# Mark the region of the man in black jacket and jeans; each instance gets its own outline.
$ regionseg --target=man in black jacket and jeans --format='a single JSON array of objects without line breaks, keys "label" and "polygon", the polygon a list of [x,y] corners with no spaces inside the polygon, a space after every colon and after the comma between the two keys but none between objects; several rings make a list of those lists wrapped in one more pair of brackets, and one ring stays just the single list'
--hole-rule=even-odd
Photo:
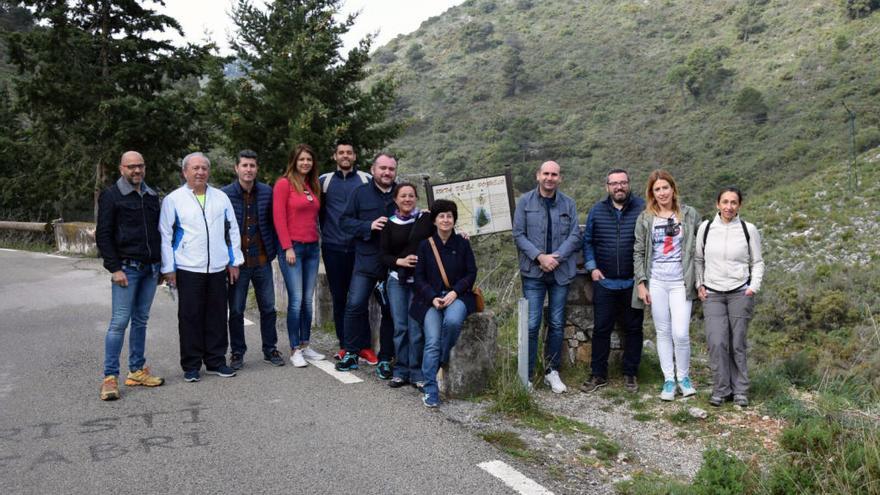
[{"label": "man in black jacket and jeans", "polygon": [[119,167],[120,177],[115,184],[102,192],[99,199],[96,241],[106,269],[111,273],[112,295],[112,315],[105,342],[104,378],[100,393],[101,400],[118,400],[119,355],[122,349],[126,330],[130,321],[129,344],[129,372],[125,381],[125,385],[154,387],[164,384],[164,379],[151,375],[145,365],[144,352],[147,320],[160,275],[160,235],[158,230],[160,203],[156,192],[144,183],[145,164],[140,152],[128,151],[121,156]]},{"label": "man in black jacket and jeans", "polygon": [[[377,375],[382,379],[392,379],[391,362],[394,356],[393,327],[389,309],[382,289],[377,289],[377,284],[387,278],[387,267],[381,262],[380,240],[381,232],[396,207],[392,194],[397,172],[397,159],[386,153],[381,153],[375,158],[371,170],[373,179],[355,189],[340,220],[341,229],[355,238],[355,259],[354,272],[348,294],[344,320],[345,356],[335,365],[338,371],[349,371],[358,368],[358,357],[362,358],[370,364],[377,364]],[[378,358],[370,346],[369,326],[362,323],[368,320],[368,306],[371,293],[375,293],[381,308],[380,341],[380,350]]]}]

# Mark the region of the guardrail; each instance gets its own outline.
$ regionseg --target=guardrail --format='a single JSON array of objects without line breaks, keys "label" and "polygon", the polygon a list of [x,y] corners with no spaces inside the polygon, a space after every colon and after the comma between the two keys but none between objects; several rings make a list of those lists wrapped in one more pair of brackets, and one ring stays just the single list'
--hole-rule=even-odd
[{"label": "guardrail", "polygon": [[31,236],[36,235],[43,237],[50,243],[54,243],[55,248],[58,252],[91,256],[97,256],[97,248],[95,242],[95,224],[86,222],[63,222],[59,221],[47,222],[32,222],[0,221],[0,232],[20,233],[19,236]]},{"label": "guardrail", "polygon": [[53,223],[33,222],[2,221],[0,222],[0,230],[11,230],[31,232],[46,233],[51,234],[53,231]]}]

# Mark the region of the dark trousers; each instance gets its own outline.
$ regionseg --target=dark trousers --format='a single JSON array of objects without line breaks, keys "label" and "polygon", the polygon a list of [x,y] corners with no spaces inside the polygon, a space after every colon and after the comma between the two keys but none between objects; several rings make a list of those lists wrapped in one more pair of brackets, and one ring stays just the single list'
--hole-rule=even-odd
[{"label": "dark trousers", "polygon": [[355,253],[322,246],[322,255],[329,289],[331,294],[335,329],[340,348],[345,348],[345,309],[354,269]]},{"label": "dark trousers", "polygon": [[642,353],[643,339],[643,328],[644,310],[631,307],[633,288],[618,290],[607,289],[597,282],[593,282],[594,327],[592,341],[591,372],[593,376],[608,378],[608,360],[610,352],[610,337],[615,325],[619,320],[623,325],[625,333],[622,339],[623,349],[623,375],[637,376]]},{"label": "dark trousers", "polygon": [[380,337],[380,348],[378,357],[380,361],[391,361],[394,356],[394,347],[393,336],[394,332],[393,323],[383,285],[381,289],[376,286],[379,279],[361,274],[356,273],[353,277],[347,299],[345,314],[345,348],[347,352],[355,353],[363,349],[371,348],[371,333],[369,323],[369,299],[371,295],[375,297],[381,308]]},{"label": "dark trousers", "polygon": [[213,369],[226,364],[225,355],[228,343],[226,327],[227,293],[225,270],[215,273],[196,273],[178,269],[176,275],[179,298],[178,311],[181,365],[184,371],[200,370],[203,362],[207,368]]}]

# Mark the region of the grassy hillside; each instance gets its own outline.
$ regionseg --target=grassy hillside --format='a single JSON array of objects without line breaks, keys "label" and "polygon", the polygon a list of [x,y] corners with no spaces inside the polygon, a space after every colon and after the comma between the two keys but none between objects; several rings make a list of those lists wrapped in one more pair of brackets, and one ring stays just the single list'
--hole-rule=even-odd
[{"label": "grassy hillside", "polygon": [[[423,23],[417,32],[396,38],[374,54],[376,76],[394,72],[402,81],[396,110],[410,125],[393,146],[403,155],[402,172],[427,172],[435,181],[493,173],[511,166],[520,190],[533,187],[533,171],[543,159],[561,161],[566,181],[562,189],[575,196],[581,213],[604,194],[599,184],[609,166],[625,166],[634,172],[635,189],[642,190],[647,171],[659,166],[670,169],[681,182],[685,200],[711,215],[717,186],[738,183],[748,194],[744,215],[757,223],[764,236],[768,273],[752,331],[755,361],[765,367],[803,352],[827,377],[857,377],[868,402],[876,401],[880,382],[880,359],[870,351],[880,339],[875,321],[880,313],[877,231],[880,129],[880,11],[852,20],[841,0],[717,0],[709,3],[684,0],[597,1],[551,0],[471,0]],[[505,315],[520,293],[509,235],[477,240],[484,286],[489,288],[489,301]],[[856,113],[854,148],[861,156],[861,184],[853,184],[849,177],[850,137],[845,105]]]},{"label": "grassy hillside", "polygon": [[717,185],[734,182],[759,192],[802,177],[848,156],[850,144],[844,102],[857,113],[856,145],[861,151],[880,143],[880,65],[875,60],[880,42],[880,14],[850,20],[840,0],[719,0],[711,2],[660,0],[586,2],[570,0],[471,0],[425,22],[416,33],[399,37],[377,51],[374,61],[377,74],[395,73],[403,80],[396,112],[408,120],[410,128],[393,144],[407,158],[403,163],[440,179],[495,172],[512,165],[520,189],[531,187],[531,172],[542,159],[559,159],[567,175],[567,190],[574,191],[583,206],[602,194],[596,185],[609,166],[625,166],[635,171],[637,180],[659,165],[670,169],[681,181],[689,202],[705,206]]}]

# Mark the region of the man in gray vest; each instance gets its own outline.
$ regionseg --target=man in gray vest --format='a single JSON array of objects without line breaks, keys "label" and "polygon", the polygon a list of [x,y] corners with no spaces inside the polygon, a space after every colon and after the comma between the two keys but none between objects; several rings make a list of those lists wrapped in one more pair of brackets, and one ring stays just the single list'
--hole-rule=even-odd
[{"label": "man in gray vest", "polygon": [[544,380],[554,393],[564,393],[567,388],[559,376],[565,318],[565,308],[569,286],[576,273],[574,254],[581,245],[575,201],[557,189],[562,178],[560,165],[552,160],[541,165],[536,174],[537,188],[522,195],[518,200],[514,215],[513,236],[519,253],[519,264],[524,296],[528,301],[529,311],[528,323],[529,339],[529,376],[533,376],[545,296],[548,297],[548,324],[547,341],[544,347]]}]

